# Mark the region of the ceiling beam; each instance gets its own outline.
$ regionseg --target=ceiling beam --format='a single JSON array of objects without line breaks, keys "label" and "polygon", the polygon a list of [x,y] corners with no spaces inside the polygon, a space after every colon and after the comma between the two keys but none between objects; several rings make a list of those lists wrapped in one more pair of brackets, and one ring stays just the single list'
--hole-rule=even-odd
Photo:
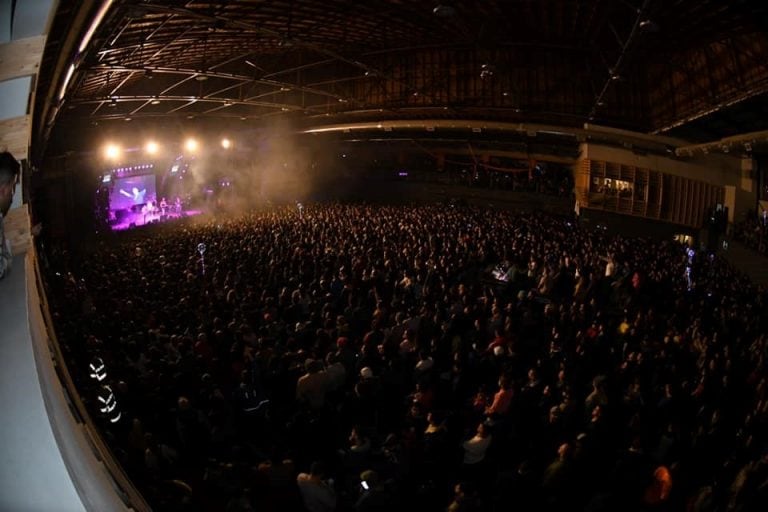
[{"label": "ceiling beam", "polygon": [[347,100],[349,99],[335,93],[309,86],[303,86],[291,83],[252,77],[252,76],[229,73],[217,72],[209,70],[200,70],[158,67],[150,67],[146,68],[136,67],[105,65],[99,65],[90,67],[88,71],[119,73],[127,73],[131,74],[136,73],[150,71],[161,74],[168,74],[187,75],[184,81],[200,76],[208,78],[214,78],[237,81],[241,84],[257,84],[270,86],[279,89],[287,88],[321,96]]},{"label": "ceiling beam", "polygon": [[[370,75],[374,74],[391,81],[400,83],[408,89],[414,89],[411,85],[392,76],[386,76],[381,70],[322,46],[304,41],[299,38],[286,38],[284,34],[274,30],[243,21],[216,15],[203,14],[190,9],[147,3],[142,4],[142,8],[148,11],[171,13],[190,17],[214,23],[222,23],[247,30],[255,33],[269,36],[297,47],[304,48],[358,68]],[[356,102],[353,98],[344,98]],[[437,98],[431,97],[434,102]]]},{"label": "ceiling beam", "polygon": [[290,39],[286,39],[285,35],[277,31],[247,22],[216,15],[207,15],[190,9],[150,3],[142,4],[142,8],[148,11],[171,13],[179,15],[186,16],[215,23],[218,22],[222,23],[272,37],[276,39],[326,55],[332,59],[342,61],[365,70],[376,71],[375,69],[371,68],[360,62],[345,56],[327,48],[292,37]]},{"label": "ceiling beam", "polygon": [[753,87],[748,90],[735,95],[732,97],[714,104],[711,108],[701,110],[690,115],[685,116],[657,129],[652,132],[653,135],[662,134],[673,129],[684,125],[701,118],[720,111],[726,108],[737,104],[757,96],[768,94],[768,79],[762,83]]},{"label": "ceiling beam", "polygon": [[[646,15],[652,0],[644,0],[641,7],[633,10],[636,15],[630,32],[623,44],[620,44],[621,50],[619,55],[612,67],[608,69],[608,76],[594,101],[588,117],[590,121],[596,117],[598,109],[604,104],[604,100],[611,85],[623,68],[630,48],[640,32],[640,24]],[[616,38],[622,43],[617,33],[615,34]]]},{"label": "ceiling beam", "polygon": [[117,103],[142,102],[149,102],[158,101],[162,103],[173,102],[187,102],[188,104],[199,103],[228,103],[231,105],[242,105],[273,108],[280,110],[287,108],[289,110],[299,110],[300,108],[293,104],[272,102],[256,101],[248,99],[240,100],[218,97],[201,97],[185,95],[173,96],[131,95],[123,95],[125,96],[104,97],[84,99],[73,99],[69,105],[85,105],[112,102]]},{"label": "ceiling beam", "polygon": [[749,152],[746,146],[768,143],[768,130],[752,132],[724,138],[703,143],[677,147],[675,152],[678,157],[691,156],[696,153],[706,154],[710,152],[720,152],[727,153],[732,150],[735,152]]},{"label": "ceiling beam", "polygon": [[336,61],[334,59],[326,59],[317,61],[286,69],[273,72],[267,74],[262,78],[270,78],[282,75],[300,71],[308,69],[322,65],[329,64]]},{"label": "ceiling beam", "polygon": [[157,97],[152,99],[153,100],[148,100],[136,109],[131,112],[131,116],[137,113],[142,109],[148,105],[153,101],[159,97],[164,97],[169,92],[173,89],[194,78],[194,74],[190,76],[188,76],[181,80],[176,82],[162,91],[160,93]]}]

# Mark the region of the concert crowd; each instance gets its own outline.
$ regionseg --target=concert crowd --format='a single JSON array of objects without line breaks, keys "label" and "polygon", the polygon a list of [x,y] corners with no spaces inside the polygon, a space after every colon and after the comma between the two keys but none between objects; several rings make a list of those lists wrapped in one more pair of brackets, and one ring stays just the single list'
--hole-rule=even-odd
[{"label": "concert crowd", "polygon": [[[719,258],[669,242],[627,238],[581,228],[574,219],[541,214],[443,206],[383,206],[332,203],[280,208],[227,219],[152,226],[101,243],[76,260],[62,252],[48,255],[48,292],[59,339],[79,388],[125,470],[156,510],[422,511],[755,511],[768,509],[768,296]],[[115,424],[100,416],[96,391],[107,382],[122,414]],[[108,375],[99,383],[87,370],[97,357]]]},{"label": "concert crowd", "polygon": [[762,210],[760,215],[750,212],[745,219],[734,225],[734,238],[743,243],[750,248],[764,255],[768,255],[768,213]]}]

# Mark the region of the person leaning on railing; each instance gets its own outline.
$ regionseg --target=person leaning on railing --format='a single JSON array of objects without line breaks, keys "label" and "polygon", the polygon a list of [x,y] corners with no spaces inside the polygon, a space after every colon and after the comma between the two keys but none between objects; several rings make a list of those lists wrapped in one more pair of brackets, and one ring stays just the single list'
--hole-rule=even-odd
[{"label": "person leaning on railing", "polygon": [[6,239],[3,224],[3,220],[10,208],[13,198],[14,193],[20,170],[20,164],[8,151],[0,153],[0,280],[10,271],[12,259],[12,254],[10,241]]}]

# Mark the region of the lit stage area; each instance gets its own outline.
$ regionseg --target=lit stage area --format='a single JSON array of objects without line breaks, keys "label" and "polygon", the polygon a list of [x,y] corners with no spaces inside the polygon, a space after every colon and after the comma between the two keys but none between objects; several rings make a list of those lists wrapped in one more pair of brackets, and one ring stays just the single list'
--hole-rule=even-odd
[{"label": "lit stage area", "polygon": [[[202,214],[224,188],[231,186],[231,180],[211,173],[207,162],[199,158],[199,143],[194,139],[188,139],[179,150],[171,156],[161,151],[161,145],[155,141],[149,141],[141,147],[122,149],[118,144],[109,143],[103,149],[103,171],[99,176],[94,198],[94,216],[98,226],[114,231],[123,231],[134,228],[173,221]],[[232,142],[224,138],[221,142],[221,150],[225,152],[232,148]],[[217,160],[227,160],[219,154]]]},{"label": "lit stage area", "polygon": [[122,231],[146,225],[162,223],[180,219],[200,215],[204,211],[200,209],[192,209],[164,212],[158,209],[143,209],[145,210],[131,211],[121,210],[109,212],[115,217],[111,217],[110,225],[111,231]]}]

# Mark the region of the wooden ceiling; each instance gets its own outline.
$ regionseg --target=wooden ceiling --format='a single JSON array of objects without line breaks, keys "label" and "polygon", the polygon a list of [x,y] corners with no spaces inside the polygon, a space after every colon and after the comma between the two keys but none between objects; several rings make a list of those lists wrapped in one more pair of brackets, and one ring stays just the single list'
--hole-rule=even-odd
[{"label": "wooden ceiling", "polygon": [[[768,90],[768,2],[747,0],[255,0],[207,2],[195,1],[114,1],[83,52],[76,50],[102,2],[61,2],[52,27],[38,86],[36,136],[46,138],[55,127],[89,126],[112,121],[198,120],[268,122],[280,117],[307,124],[338,121],[343,118],[479,118],[544,122],[576,126],[590,122],[647,132],[666,133],[748,101],[764,98]],[[69,63],[75,70],[60,101],[58,97]]]}]

